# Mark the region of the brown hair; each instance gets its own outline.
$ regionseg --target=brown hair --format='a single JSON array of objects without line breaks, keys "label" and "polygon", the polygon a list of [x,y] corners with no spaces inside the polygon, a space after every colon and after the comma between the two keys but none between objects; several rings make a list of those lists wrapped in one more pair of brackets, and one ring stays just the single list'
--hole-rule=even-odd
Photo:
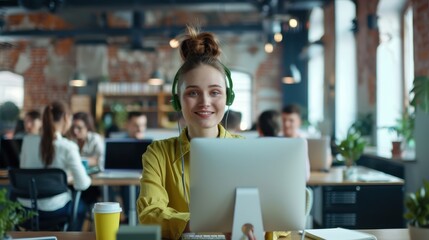
[{"label": "brown hair", "polygon": [[25,115],[27,117],[31,118],[33,120],[37,119],[41,119],[41,115],[39,111],[37,110],[32,110],[28,111]]},{"label": "brown hair", "polygon": [[94,132],[95,130],[94,123],[93,119],[91,115],[85,112],[76,112],[73,116],[73,120],[79,120],[83,121],[85,125],[88,130],[89,131]]},{"label": "brown hair", "polygon": [[299,105],[295,104],[291,104],[284,106],[282,110],[282,113],[289,114],[295,113],[299,115],[300,117],[301,115],[301,109]]},{"label": "brown hair", "polygon": [[277,136],[280,131],[281,126],[280,119],[280,114],[278,111],[274,110],[266,110],[260,114],[258,118],[257,125],[263,136]]},{"label": "brown hair", "polygon": [[194,69],[202,64],[211,66],[218,70],[225,75],[225,71],[223,66],[219,60],[219,58],[221,51],[218,40],[213,33],[205,32],[199,33],[199,30],[191,26],[187,26],[187,34],[185,35],[185,39],[181,42],[180,49],[181,58],[184,62],[179,70],[178,74],[179,78],[179,82],[178,87],[180,84],[181,76]]},{"label": "brown hair", "polygon": [[43,131],[42,132],[40,147],[42,161],[46,167],[52,164],[55,152],[54,144],[53,144],[55,137],[55,128],[54,123],[60,122],[65,115],[69,113],[68,107],[64,102],[56,101],[52,102],[52,103],[45,107],[42,118],[43,123],[42,126]]}]

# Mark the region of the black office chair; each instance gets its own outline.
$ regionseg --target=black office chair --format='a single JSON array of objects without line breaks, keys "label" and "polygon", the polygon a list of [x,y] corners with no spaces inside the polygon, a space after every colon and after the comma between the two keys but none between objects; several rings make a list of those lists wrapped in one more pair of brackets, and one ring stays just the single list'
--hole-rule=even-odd
[{"label": "black office chair", "polygon": [[[52,169],[10,169],[9,174],[11,189],[11,198],[23,198],[30,199],[32,205],[31,210],[38,212],[37,201],[38,199],[51,197],[61,193],[68,192],[69,190],[66,173],[61,169],[50,168]],[[26,229],[30,229],[34,231],[44,230],[49,231],[66,231],[72,228],[77,216],[77,212],[80,199],[81,191],[74,190],[72,200],[72,215],[68,214],[60,217],[50,218],[39,217],[38,214],[21,226]]]}]

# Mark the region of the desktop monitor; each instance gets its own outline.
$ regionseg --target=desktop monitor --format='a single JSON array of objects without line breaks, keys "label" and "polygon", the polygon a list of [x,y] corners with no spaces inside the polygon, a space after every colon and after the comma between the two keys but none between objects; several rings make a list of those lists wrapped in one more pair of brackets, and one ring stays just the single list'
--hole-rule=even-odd
[{"label": "desktop monitor", "polygon": [[311,171],[327,171],[330,169],[332,160],[331,159],[332,157],[330,143],[330,137],[328,136],[323,136],[325,137],[317,138],[309,138],[307,139],[308,145],[308,153]]},{"label": "desktop monitor", "polygon": [[128,138],[124,139],[106,139],[105,142],[105,170],[118,169],[123,169],[142,170],[142,154],[146,151],[147,147],[151,144],[152,140],[150,139],[137,139]]},{"label": "desktop monitor", "polygon": [[22,144],[22,139],[1,139],[0,148],[0,169],[20,168],[19,167],[19,163],[20,155]]},{"label": "desktop monitor", "polygon": [[[236,229],[241,229],[241,223],[250,223],[254,226],[257,239],[263,239],[262,231],[303,230],[305,225],[305,175],[306,171],[305,164],[307,156],[307,144],[304,138],[267,138],[245,139],[222,139],[196,138],[191,140],[190,161],[190,231],[195,232],[232,232],[233,240],[237,233]],[[257,225],[262,221],[262,226],[258,229]],[[256,196],[254,191],[249,191],[257,189]]]}]

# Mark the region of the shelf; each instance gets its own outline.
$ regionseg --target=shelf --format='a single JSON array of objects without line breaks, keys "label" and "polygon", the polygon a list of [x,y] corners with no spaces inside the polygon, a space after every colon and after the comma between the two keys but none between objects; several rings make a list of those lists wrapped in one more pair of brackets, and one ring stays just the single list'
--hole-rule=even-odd
[{"label": "shelf", "polygon": [[107,112],[112,112],[111,106],[118,103],[124,106],[127,112],[134,111],[139,111],[147,114],[148,120],[148,128],[159,128],[163,127],[164,123],[163,119],[166,119],[169,113],[175,112],[170,103],[171,97],[171,93],[161,91],[157,93],[145,93],[125,92],[113,93],[115,92],[103,93],[97,93],[96,114],[96,118],[97,122],[102,121],[103,114]]}]

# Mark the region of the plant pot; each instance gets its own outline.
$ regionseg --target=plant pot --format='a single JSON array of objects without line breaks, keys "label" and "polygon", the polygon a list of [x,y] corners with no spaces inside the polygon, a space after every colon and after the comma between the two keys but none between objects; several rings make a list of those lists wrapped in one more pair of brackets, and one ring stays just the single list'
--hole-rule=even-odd
[{"label": "plant pot", "polygon": [[357,179],[357,167],[354,165],[350,165],[352,166],[346,166],[343,170],[343,180],[348,181],[356,181]]},{"label": "plant pot", "polygon": [[392,147],[391,151],[392,153],[392,157],[401,157],[402,153],[402,141],[392,141]]},{"label": "plant pot", "polygon": [[429,228],[416,227],[411,225],[408,225],[410,240],[425,240],[429,239]]}]

